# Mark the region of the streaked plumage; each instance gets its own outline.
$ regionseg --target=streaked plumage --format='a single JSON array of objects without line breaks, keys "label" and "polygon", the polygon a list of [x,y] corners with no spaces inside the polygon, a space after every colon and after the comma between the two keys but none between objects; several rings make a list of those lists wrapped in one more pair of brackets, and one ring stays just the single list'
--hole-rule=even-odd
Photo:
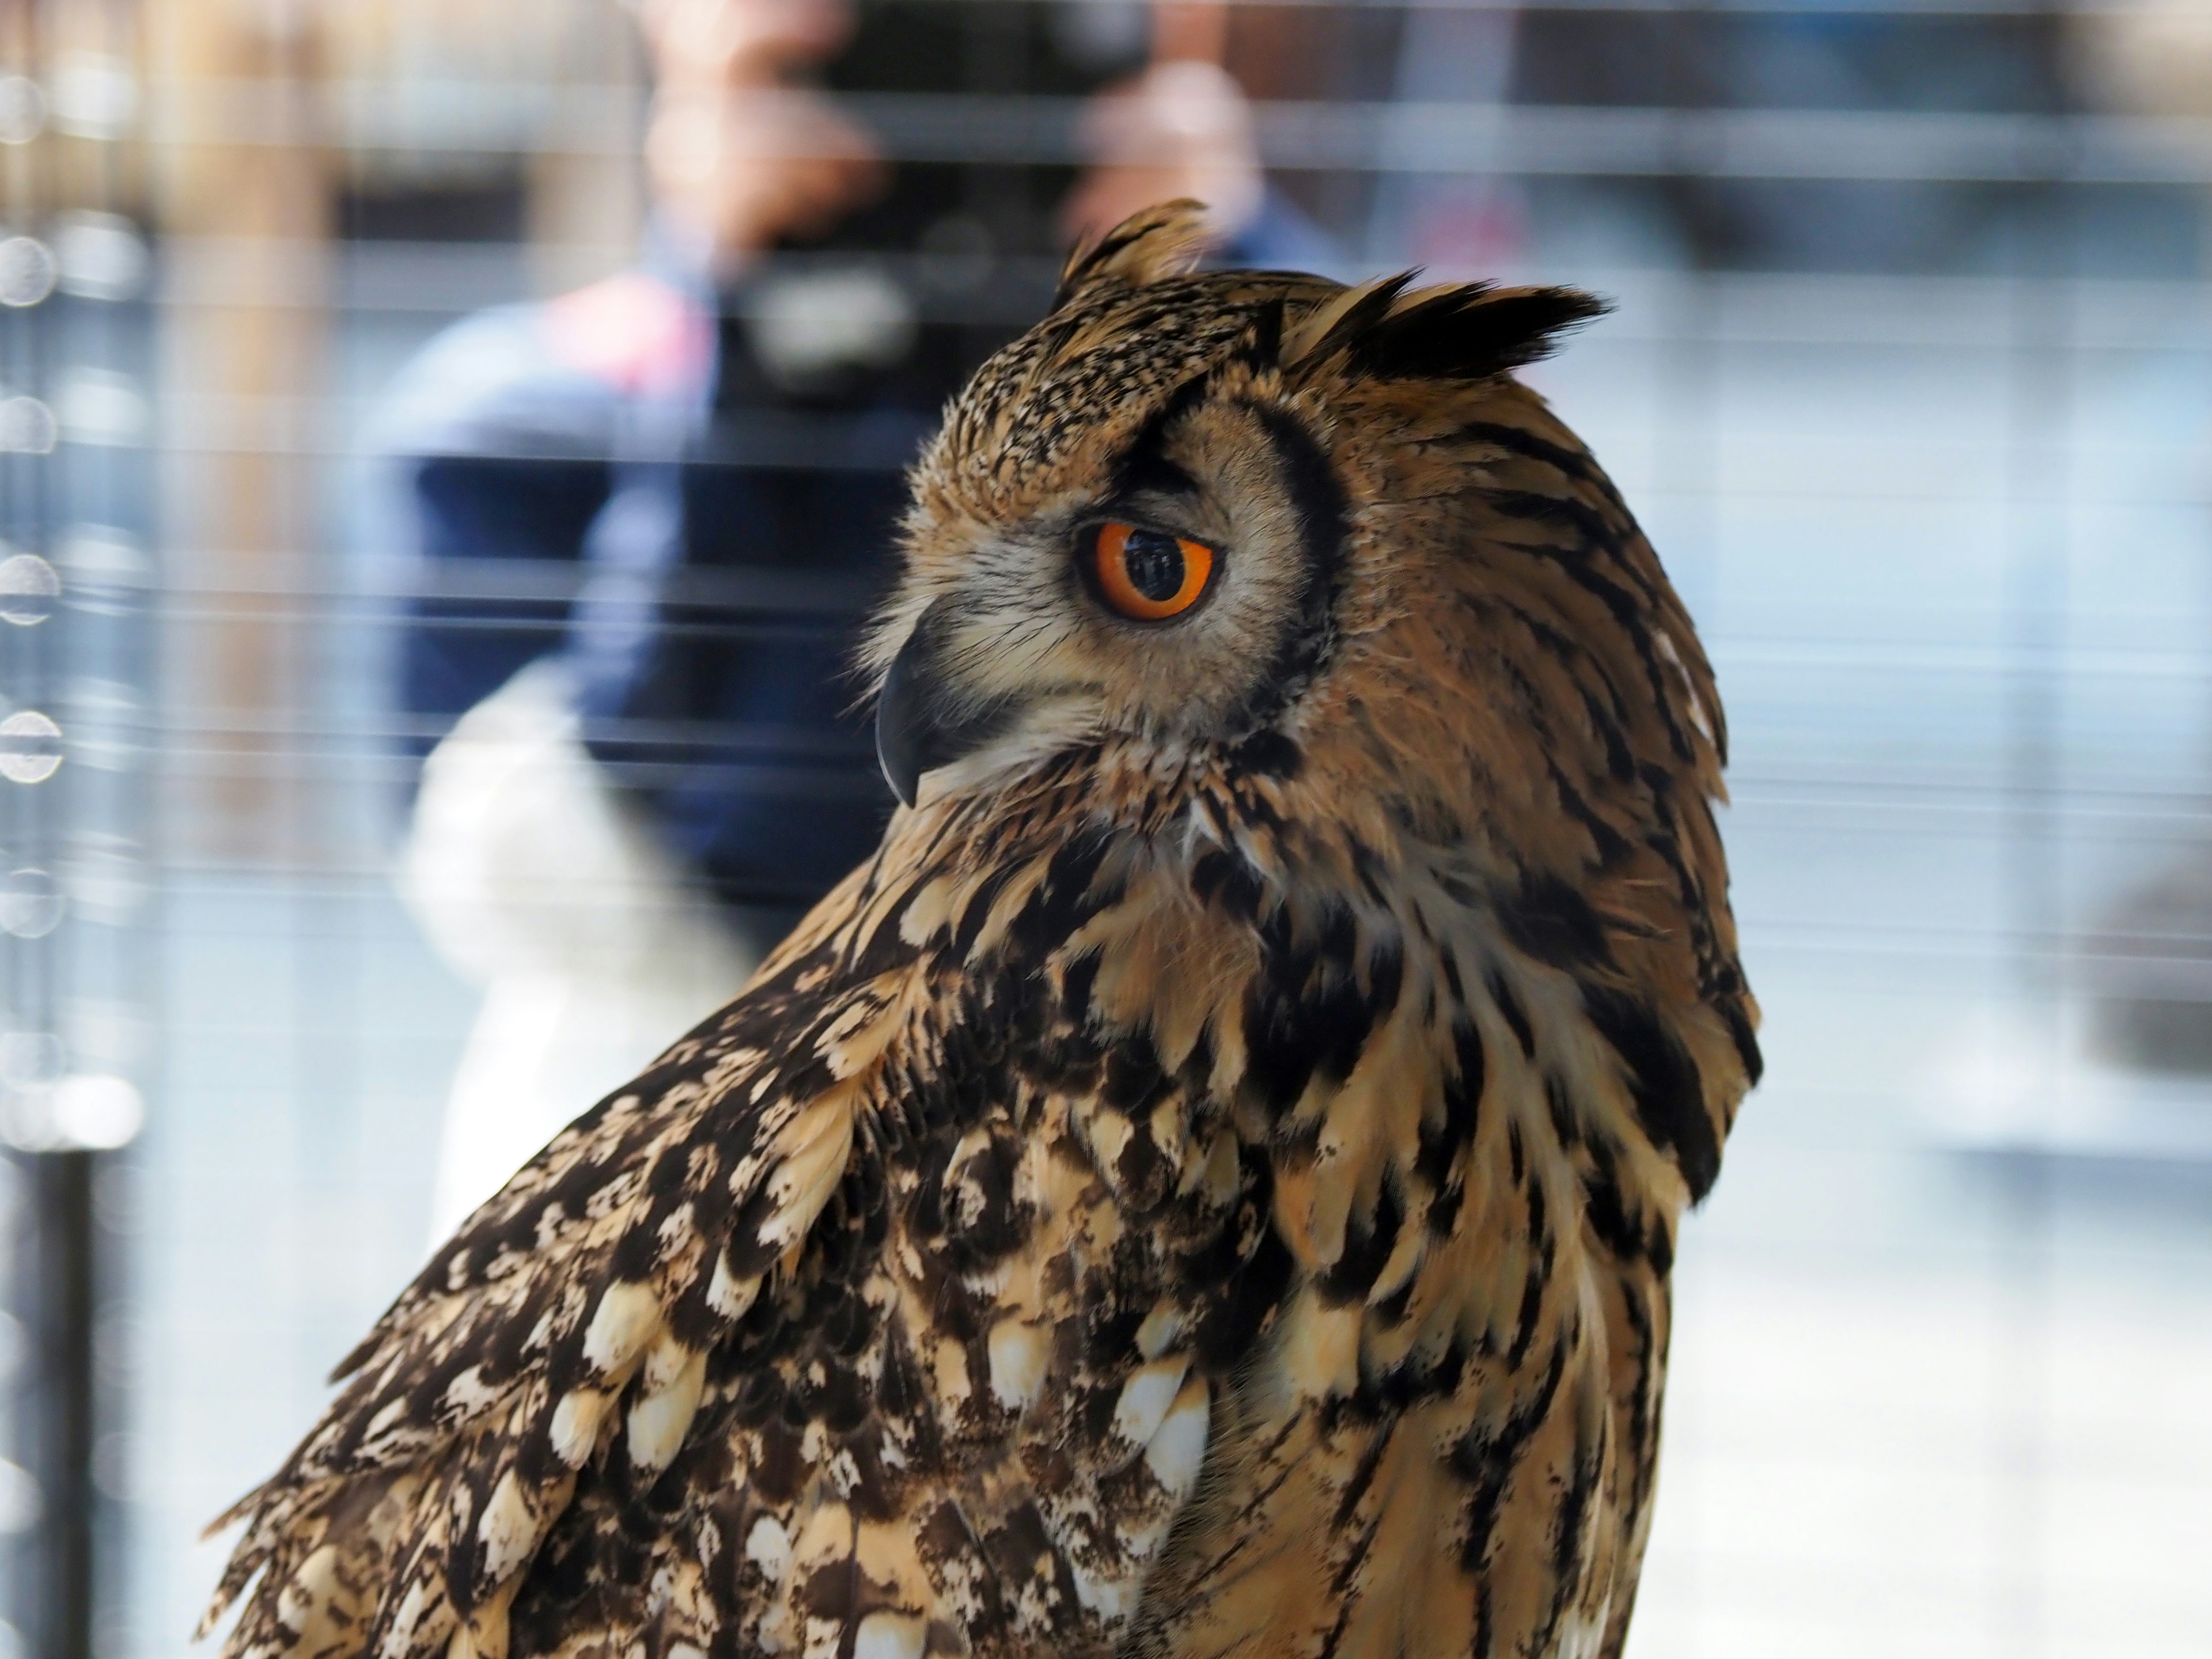
[{"label": "streaked plumage", "polygon": [[[246,1601],[226,1652],[238,1659],[752,1656],[1614,1655],[1621,1645],[1651,1508],[1676,1219],[1708,1187],[1757,1056],[1712,813],[1725,739],[1711,675],[1686,617],[1625,505],[1578,442],[1509,372],[1594,307],[1559,290],[1436,289],[1182,270],[1195,223],[1179,206],[1133,219],[1070,270],[1055,313],[983,368],[917,469],[906,577],[877,635],[886,762],[921,800],[730,1006],[559,1138],[445,1248],[341,1369],[344,1391],[283,1470],[233,1512],[247,1528],[216,1602]],[[1125,623],[1086,591],[1069,550],[1103,514],[1221,550],[1206,602],[1169,623]]]}]

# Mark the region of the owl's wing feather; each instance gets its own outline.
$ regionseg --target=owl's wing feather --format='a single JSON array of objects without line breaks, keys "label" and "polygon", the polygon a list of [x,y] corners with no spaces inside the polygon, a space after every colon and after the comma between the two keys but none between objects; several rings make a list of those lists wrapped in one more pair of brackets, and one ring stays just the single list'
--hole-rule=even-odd
[{"label": "owl's wing feather", "polygon": [[[672,1464],[651,1480],[612,1455],[587,1464],[511,1608],[515,1652],[577,1657],[630,1651],[641,1633],[649,1654],[795,1652],[890,1659],[971,1654],[1103,1654],[1135,1607],[1209,1457],[1216,1394],[1279,1294],[1280,1250],[1271,1249],[1264,1165],[1222,1120],[1195,1029],[1169,1046],[1118,1026],[1109,1009],[1129,992],[1098,970],[1097,953],[1140,936],[1203,1019],[1235,980],[1189,957],[1188,902],[1164,908],[1093,836],[1060,834],[998,858],[896,863],[919,872],[851,906],[854,963],[913,954],[896,1046],[855,1121],[844,1179],[817,1214],[811,1236],[708,1356],[697,1415]],[[927,814],[892,830],[927,841]]]},{"label": "owl's wing feather", "polygon": [[449,1243],[338,1370],[348,1386],[280,1473],[216,1523],[247,1522],[203,1628],[262,1577],[225,1650],[231,1659],[371,1652],[392,1659],[436,1653],[464,1620],[479,1652],[503,1647],[505,1604],[589,1462],[625,1433],[630,1462],[647,1468],[670,1462],[700,1397],[706,1352],[742,1316],[780,1262],[791,1259],[843,1174],[858,1104],[903,1009],[904,975],[894,972],[824,994],[775,977],[678,1044],[641,1079],[566,1130]]},{"label": "owl's wing feather", "polygon": [[[502,1659],[505,1653],[592,1655],[649,1629],[654,1654],[726,1644],[879,1655],[1089,1649],[1131,1612],[1207,1456],[1215,1394],[1279,1299],[1285,1263],[1268,1227],[1265,1163],[1221,1117],[1201,1030],[1237,979],[1176,931],[1188,902],[1134,902],[1097,838],[1075,836],[1012,860],[858,886],[829,902],[744,996],[551,1145],[439,1255],[344,1365],[345,1391],[281,1473],[232,1512],[247,1528],[210,1616],[245,1597],[226,1659]],[[1140,938],[1196,1021],[1169,1046],[1100,1032],[1091,1015],[1136,993],[1097,972],[1097,952]]]}]

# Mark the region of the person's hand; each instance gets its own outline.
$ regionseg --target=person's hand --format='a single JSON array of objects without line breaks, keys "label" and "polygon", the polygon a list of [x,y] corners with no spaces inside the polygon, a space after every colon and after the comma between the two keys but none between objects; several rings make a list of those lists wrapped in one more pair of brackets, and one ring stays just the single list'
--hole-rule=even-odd
[{"label": "person's hand", "polygon": [[1100,94],[1086,114],[1081,137],[1092,165],[1062,209],[1062,230],[1077,245],[1099,237],[1130,214],[1159,201],[1187,197],[1206,203],[1215,237],[1224,243],[1249,223],[1261,207],[1264,187],[1249,105],[1234,78],[1212,63],[1188,59],[1158,63],[1136,77]]},{"label": "person's hand", "polygon": [[648,175],[664,220],[720,276],[782,238],[816,235],[876,196],[884,185],[884,169],[874,141],[821,95],[791,82],[835,55],[849,39],[854,21],[849,0],[641,0],[637,14],[654,70],[654,105],[645,147]]},{"label": "person's hand", "polygon": [[691,238],[709,266],[723,275],[782,238],[817,235],[881,192],[886,173],[872,138],[817,93],[798,88],[762,85],[659,93],[647,140],[646,156],[658,204],[678,234]]}]

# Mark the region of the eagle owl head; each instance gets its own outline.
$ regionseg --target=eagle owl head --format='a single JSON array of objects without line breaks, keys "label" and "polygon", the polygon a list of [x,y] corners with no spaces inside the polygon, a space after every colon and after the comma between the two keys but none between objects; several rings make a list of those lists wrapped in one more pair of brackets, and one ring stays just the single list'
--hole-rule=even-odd
[{"label": "eagle owl head", "polygon": [[1200,229],[1192,204],[1170,204],[1136,216],[1069,265],[1053,313],[981,368],[918,468],[904,580],[872,637],[881,757],[901,798],[975,796],[1076,758],[1102,799],[1160,804],[1221,775],[1304,776],[1340,811],[1372,801],[1460,841],[1565,782],[1583,797],[1638,791],[1650,765],[1716,786],[1723,738],[1710,672],[1686,617],[1626,510],[1583,450],[1510,371],[1545,354],[1558,334],[1602,309],[1587,295],[1559,289],[1411,288],[1404,276],[1350,289],[1306,276],[1188,271]]}]

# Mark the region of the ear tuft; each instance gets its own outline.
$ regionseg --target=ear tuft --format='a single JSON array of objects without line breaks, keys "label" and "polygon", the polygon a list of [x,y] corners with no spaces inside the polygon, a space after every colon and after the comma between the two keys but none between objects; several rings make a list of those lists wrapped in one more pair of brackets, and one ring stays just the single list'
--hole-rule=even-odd
[{"label": "ear tuft", "polygon": [[1095,243],[1073,251],[1062,270],[1053,303],[1055,309],[1086,288],[1103,281],[1117,281],[1138,288],[1194,270],[1204,255],[1210,237],[1204,204],[1182,198],[1146,208],[1127,217]]},{"label": "ear tuft", "polygon": [[1486,283],[1445,285],[1407,292],[1411,273],[1348,291],[1301,325],[1297,356],[1315,369],[1340,354],[1349,374],[1374,380],[1480,380],[1515,369],[1548,355],[1562,332],[1601,315],[1609,308],[1602,301],[1578,290],[1562,289],[1497,289]]},{"label": "ear tuft", "polygon": [[1350,350],[1385,319],[1413,279],[1413,272],[1404,272],[1344,289],[1299,319],[1284,338],[1283,360],[1285,364],[1316,369],[1340,353]]}]

